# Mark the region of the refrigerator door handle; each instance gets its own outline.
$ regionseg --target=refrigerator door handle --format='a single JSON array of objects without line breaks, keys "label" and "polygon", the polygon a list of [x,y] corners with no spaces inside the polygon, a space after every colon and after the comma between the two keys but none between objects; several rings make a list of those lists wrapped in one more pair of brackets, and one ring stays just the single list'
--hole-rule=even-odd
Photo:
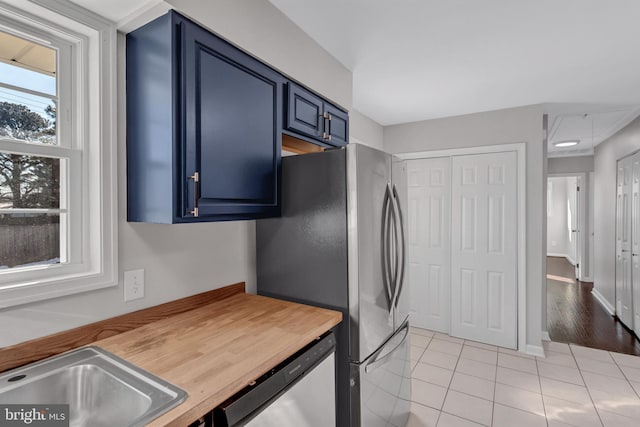
[{"label": "refrigerator door handle", "polygon": [[403,336],[399,343],[395,345],[393,349],[385,353],[380,357],[385,349],[386,343],[378,350],[372,355],[370,359],[367,363],[365,367],[365,372],[367,373],[375,369],[380,365],[384,363],[386,359],[390,357],[396,350],[404,344],[409,335],[409,323],[407,319],[403,324],[398,330],[397,334],[402,332]]},{"label": "refrigerator door handle", "polygon": [[399,232],[400,236],[400,241],[397,247],[401,252],[398,279],[396,283],[395,306],[397,307],[401,292],[403,287],[406,264],[406,243],[404,222],[402,208],[401,209],[400,199],[395,185],[393,185],[393,199],[395,203],[400,228]]},{"label": "refrigerator door handle", "polygon": [[391,215],[391,220],[393,227],[390,227],[389,234],[389,240],[392,240],[392,249],[390,252],[390,262],[392,266],[392,293],[391,291],[392,299],[392,308],[396,306],[395,302],[398,289],[400,253],[399,242],[398,240],[400,231],[400,226],[397,209],[391,184],[388,184],[391,197],[391,207],[390,211]]},{"label": "refrigerator door handle", "polygon": [[391,289],[391,280],[392,276],[391,271],[392,268],[391,263],[389,238],[391,213],[392,193],[389,185],[386,185],[382,208],[381,245],[381,257],[382,277],[385,290],[385,294],[388,305],[389,312],[391,312],[393,305],[393,298],[394,296]]}]

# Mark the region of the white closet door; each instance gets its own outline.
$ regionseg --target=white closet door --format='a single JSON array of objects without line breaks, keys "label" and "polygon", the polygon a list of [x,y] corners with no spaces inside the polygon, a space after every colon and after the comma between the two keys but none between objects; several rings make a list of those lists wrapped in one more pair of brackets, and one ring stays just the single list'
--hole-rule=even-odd
[{"label": "white closet door", "polygon": [[632,211],[631,215],[632,219],[632,283],[633,305],[633,319],[634,317],[633,328],[637,333],[640,332],[640,153],[633,156],[632,161]]},{"label": "white closet door", "polygon": [[510,348],[517,348],[517,197],[516,193],[517,173],[517,157],[515,152],[507,152],[453,157],[452,169],[452,253],[451,292],[452,306],[451,335],[472,340]]},{"label": "white closet door", "polygon": [[408,186],[409,244],[409,278],[410,282],[412,323],[414,326],[449,333],[450,307],[450,194],[450,157],[407,161]]},{"label": "white closet door", "polygon": [[632,286],[631,275],[632,271],[631,260],[631,200],[632,178],[632,158],[629,157],[618,161],[616,217],[616,313],[620,320],[628,327],[633,328],[632,295]]}]

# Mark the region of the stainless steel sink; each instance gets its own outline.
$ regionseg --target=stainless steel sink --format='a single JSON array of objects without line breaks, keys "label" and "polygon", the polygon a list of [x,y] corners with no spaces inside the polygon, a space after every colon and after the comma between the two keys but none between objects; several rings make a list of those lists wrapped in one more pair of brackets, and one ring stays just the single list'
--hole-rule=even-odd
[{"label": "stainless steel sink", "polygon": [[187,396],[186,392],[106,351],[96,346],[83,348],[0,374],[0,404],[70,404],[70,427],[113,427],[142,426],[185,400]]}]

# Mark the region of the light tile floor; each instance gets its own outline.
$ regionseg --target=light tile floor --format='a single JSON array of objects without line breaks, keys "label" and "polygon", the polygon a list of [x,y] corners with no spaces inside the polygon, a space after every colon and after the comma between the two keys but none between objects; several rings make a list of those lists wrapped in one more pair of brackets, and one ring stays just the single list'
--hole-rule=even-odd
[{"label": "light tile floor", "polygon": [[640,427],[640,357],[554,342],[544,342],[546,358],[533,357],[506,349],[451,337],[443,334],[412,327],[411,334],[412,393],[412,411],[407,427],[463,427],[470,426],[521,427],[608,426],[623,427]]}]

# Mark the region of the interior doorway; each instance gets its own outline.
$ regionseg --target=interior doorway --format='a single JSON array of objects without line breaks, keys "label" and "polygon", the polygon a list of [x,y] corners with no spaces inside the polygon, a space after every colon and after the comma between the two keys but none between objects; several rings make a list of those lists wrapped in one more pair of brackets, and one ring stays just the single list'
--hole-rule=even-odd
[{"label": "interior doorway", "polygon": [[548,176],[547,199],[547,330],[551,341],[564,342],[611,351],[640,355],[640,344],[633,334],[603,308],[592,293],[593,285],[592,274],[593,198],[590,191],[591,177],[587,174],[575,174],[573,175],[552,175]]},{"label": "interior doorway", "polygon": [[589,281],[588,256],[588,231],[587,220],[588,216],[586,198],[581,194],[585,192],[585,185],[586,177],[584,173],[579,175],[553,176],[548,177],[547,192],[547,256],[564,258],[574,267],[576,279],[583,281]]}]

